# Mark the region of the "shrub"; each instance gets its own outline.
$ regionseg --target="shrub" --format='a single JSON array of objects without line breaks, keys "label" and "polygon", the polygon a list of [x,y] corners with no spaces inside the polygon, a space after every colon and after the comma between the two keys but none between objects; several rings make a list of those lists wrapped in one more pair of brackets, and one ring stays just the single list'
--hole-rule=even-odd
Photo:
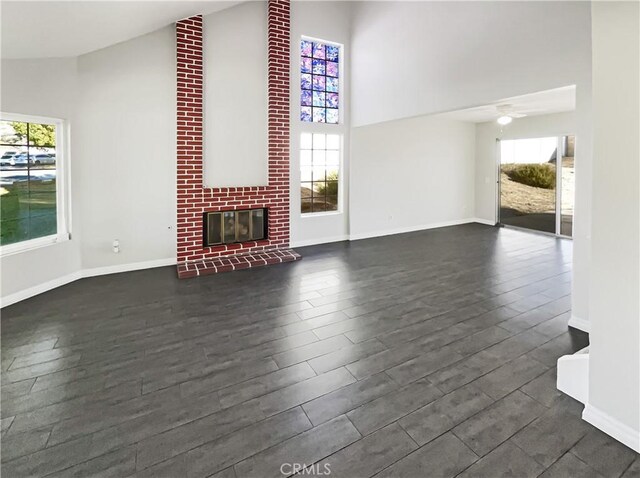
[{"label": "shrub", "polygon": [[338,194],[338,173],[336,172],[328,173],[326,178],[327,182],[324,186],[322,184],[317,187],[317,191],[320,195],[335,196]]},{"label": "shrub", "polygon": [[547,189],[554,189],[556,184],[556,170],[555,166],[548,164],[516,164],[512,165],[507,165],[503,166],[503,172],[513,181],[530,186]]}]

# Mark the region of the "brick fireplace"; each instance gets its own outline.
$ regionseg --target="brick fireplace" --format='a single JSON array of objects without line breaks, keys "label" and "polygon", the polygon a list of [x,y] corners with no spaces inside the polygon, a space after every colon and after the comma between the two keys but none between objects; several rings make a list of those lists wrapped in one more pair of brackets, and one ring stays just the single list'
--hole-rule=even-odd
[{"label": "brick fireplace", "polygon": [[[178,276],[182,278],[300,259],[300,255],[289,249],[289,187],[290,113],[289,109],[290,59],[290,0],[268,0],[268,186],[250,187],[206,188],[203,184],[203,21],[200,15],[176,22],[177,76],[177,250]],[[206,247],[203,239],[204,215],[209,212],[257,209],[267,210],[267,233],[264,239],[222,244]]]}]

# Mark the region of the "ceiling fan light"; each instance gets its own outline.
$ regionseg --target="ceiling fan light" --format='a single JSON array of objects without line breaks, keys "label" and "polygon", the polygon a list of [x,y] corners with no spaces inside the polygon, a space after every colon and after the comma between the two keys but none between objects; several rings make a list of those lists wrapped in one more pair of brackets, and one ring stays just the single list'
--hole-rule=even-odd
[{"label": "ceiling fan light", "polygon": [[503,116],[502,116],[497,119],[498,124],[502,125],[503,126],[507,125],[511,123],[513,119],[511,116],[505,115]]}]

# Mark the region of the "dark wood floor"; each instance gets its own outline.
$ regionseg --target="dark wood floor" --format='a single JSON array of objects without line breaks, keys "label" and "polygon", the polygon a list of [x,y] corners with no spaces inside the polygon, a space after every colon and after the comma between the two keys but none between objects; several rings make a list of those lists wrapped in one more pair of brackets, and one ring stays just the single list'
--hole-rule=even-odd
[{"label": "dark wood floor", "polygon": [[315,465],[313,471],[336,477],[498,477],[639,476],[639,456],[581,420],[581,405],[555,390],[556,358],[586,346],[586,335],[569,331],[572,242],[476,224],[382,238],[299,249],[305,259],[296,263],[180,281],[171,267],[82,280],[2,310],[2,475],[7,477],[38,476],[280,477],[294,471],[295,464]]}]

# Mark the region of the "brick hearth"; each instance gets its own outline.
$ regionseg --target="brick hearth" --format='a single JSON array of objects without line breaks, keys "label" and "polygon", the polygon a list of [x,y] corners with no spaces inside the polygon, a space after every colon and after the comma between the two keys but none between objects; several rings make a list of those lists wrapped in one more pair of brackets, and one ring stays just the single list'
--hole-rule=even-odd
[{"label": "brick hearth", "polygon": [[[268,185],[255,187],[207,188],[203,185],[203,33],[201,14],[176,23],[177,59],[177,260],[179,277],[191,277],[193,271],[214,271],[231,270],[224,265],[211,268],[204,264],[218,264],[214,259],[226,257],[236,266],[236,259],[243,264],[247,262],[247,253],[256,258],[256,266],[272,263],[258,254],[264,252],[271,259],[282,250],[284,255],[299,258],[299,254],[289,251],[289,222],[290,114],[289,107],[290,61],[290,0],[269,0],[268,5],[268,135]],[[203,214],[208,211],[223,211],[248,208],[268,208],[268,238],[262,241],[203,247]]]},{"label": "brick hearth", "polygon": [[291,262],[301,259],[300,255],[292,249],[276,249],[271,251],[253,252],[228,256],[183,263],[178,265],[178,278],[186,278],[245,269],[268,265]]}]

